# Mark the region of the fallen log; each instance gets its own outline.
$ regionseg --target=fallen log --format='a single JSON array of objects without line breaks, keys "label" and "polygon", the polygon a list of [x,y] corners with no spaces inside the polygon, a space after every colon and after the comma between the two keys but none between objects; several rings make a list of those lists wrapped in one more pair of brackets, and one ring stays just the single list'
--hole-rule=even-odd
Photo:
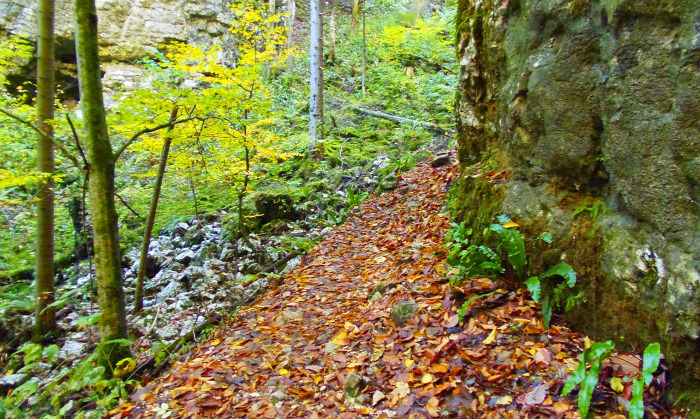
[{"label": "fallen log", "polygon": [[358,114],[370,116],[391,121],[416,127],[421,127],[438,133],[442,133],[445,131],[436,124],[425,122],[413,120],[406,118],[381,112],[374,111],[358,108],[352,108],[353,111]]}]

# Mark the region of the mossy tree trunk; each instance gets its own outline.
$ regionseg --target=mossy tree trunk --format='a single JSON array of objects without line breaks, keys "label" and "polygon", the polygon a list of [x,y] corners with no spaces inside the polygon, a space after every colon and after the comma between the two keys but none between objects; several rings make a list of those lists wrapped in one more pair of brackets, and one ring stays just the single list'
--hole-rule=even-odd
[{"label": "mossy tree trunk", "polygon": [[54,0],[41,0],[39,6],[39,36],[37,60],[37,119],[41,128],[48,136],[38,135],[36,166],[38,171],[48,177],[38,185],[38,193],[36,233],[36,296],[34,338],[38,340],[56,329],[55,310],[49,306],[54,300],[54,182],[52,176],[54,169],[54,153],[52,141],[53,129],[51,122],[46,122],[54,119]]},{"label": "mossy tree trunk", "polygon": [[109,139],[104,108],[98,52],[97,19],[94,0],[75,0],[76,48],[81,107],[84,119],[84,138],[88,146],[89,179],[88,184],[90,209],[93,225],[93,237],[99,301],[101,317],[100,322],[101,343],[98,349],[98,357],[100,365],[104,366],[106,375],[111,376],[117,362],[131,356],[129,347],[115,340],[127,338],[127,333],[118,230],[118,219],[115,207],[114,196],[115,189],[114,180],[115,160]]}]

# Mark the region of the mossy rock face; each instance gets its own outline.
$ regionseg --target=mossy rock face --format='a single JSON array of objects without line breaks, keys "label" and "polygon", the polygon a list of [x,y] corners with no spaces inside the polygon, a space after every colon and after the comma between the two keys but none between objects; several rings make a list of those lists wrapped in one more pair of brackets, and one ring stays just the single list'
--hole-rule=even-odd
[{"label": "mossy rock face", "polygon": [[[454,188],[453,213],[475,230],[471,242],[492,245],[482,231],[502,213],[518,222],[527,244],[530,270],[540,271],[562,260],[575,268],[586,301],[566,315],[583,331],[598,339],[612,339],[641,348],[657,340],[668,358],[679,390],[700,387],[700,301],[695,296],[700,288],[700,112],[700,45],[697,26],[700,10],[693,0],[636,1],[632,0],[509,1],[486,0],[482,2],[459,1],[457,16],[457,51],[461,63],[456,105],[460,163],[465,168]],[[551,245],[535,238],[546,230],[554,236]],[[700,407],[700,396],[689,402]],[[504,171],[505,180],[494,174]]]}]

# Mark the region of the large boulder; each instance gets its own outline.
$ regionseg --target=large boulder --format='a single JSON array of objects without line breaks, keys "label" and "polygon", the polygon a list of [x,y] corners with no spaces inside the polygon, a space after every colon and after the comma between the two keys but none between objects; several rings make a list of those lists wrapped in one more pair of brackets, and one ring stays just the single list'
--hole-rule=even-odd
[{"label": "large boulder", "polygon": [[537,272],[563,260],[575,267],[586,301],[567,315],[584,331],[599,339],[613,339],[642,348],[652,341],[661,342],[678,383],[687,388],[700,385],[700,298],[700,140],[700,11],[695,0],[635,1],[575,0],[460,0],[457,18],[457,44],[460,66],[457,118],[462,175],[457,183],[456,214],[469,222],[479,240],[490,240],[480,234],[498,215],[505,213],[520,223],[527,238],[533,239],[546,230],[555,236],[552,245],[539,241],[530,246],[530,267]]}]

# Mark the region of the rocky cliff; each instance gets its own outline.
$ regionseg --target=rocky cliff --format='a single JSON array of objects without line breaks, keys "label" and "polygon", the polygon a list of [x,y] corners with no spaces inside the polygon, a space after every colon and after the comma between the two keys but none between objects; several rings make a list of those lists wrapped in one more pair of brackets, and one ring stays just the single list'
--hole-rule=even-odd
[{"label": "rocky cliff", "polygon": [[[131,65],[136,60],[146,57],[154,57],[159,44],[176,41],[207,47],[215,45],[222,47],[221,61],[233,62],[235,58],[235,39],[228,29],[228,22],[234,19],[226,0],[96,0],[100,40],[102,64],[105,75],[103,83],[107,90],[139,82],[140,69]],[[59,70],[58,81],[68,92],[67,96],[77,99],[77,85],[74,80],[75,70],[72,0],[56,0],[56,46]],[[38,5],[36,0],[0,0],[0,32],[6,32],[30,39],[36,39]],[[28,62],[27,66],[8,78],[15,85],[34,79],[33,64]]]},{"label": "rocky cliff", "polygon": [[554,243],[531,245],[531,270],[544,269],[563,259],[576,268],[586,301],[567,316],[592,335],[642,348],[651,341],[662,342],[680,387],[692,388],[700,383],[700,155],[700,8],[695,0],[460,0],[457,18],[457,48],[460,61],[459,91],[457,99],[460,157],[463,164],[455,201],[457,213],[479,232],[499,214],[506,213],[518,221],[529,239],[546,230],[554,235]]}]

